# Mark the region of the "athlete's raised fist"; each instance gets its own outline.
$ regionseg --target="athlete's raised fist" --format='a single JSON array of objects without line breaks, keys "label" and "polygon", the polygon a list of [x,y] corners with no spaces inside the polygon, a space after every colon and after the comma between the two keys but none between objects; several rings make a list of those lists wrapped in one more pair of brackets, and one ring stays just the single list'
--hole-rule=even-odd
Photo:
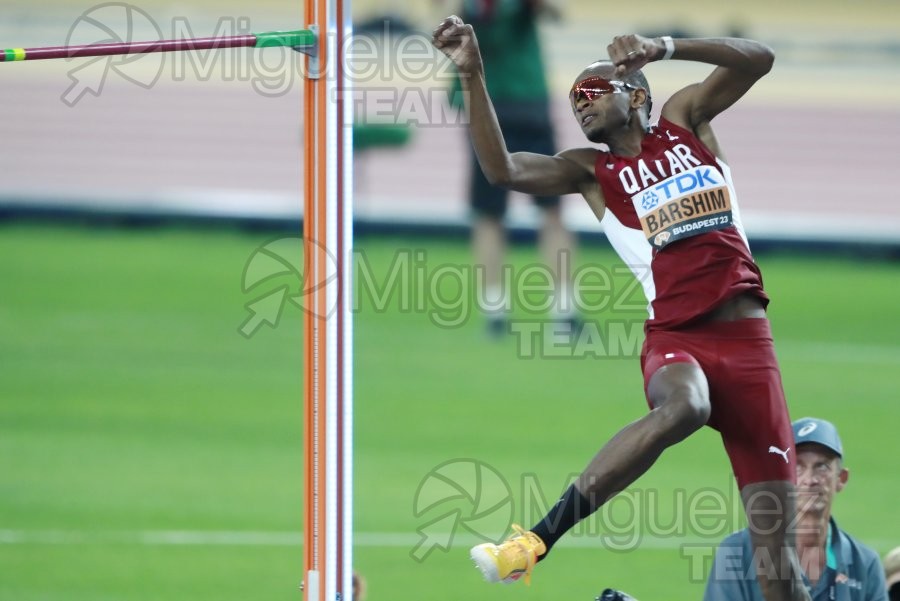
[{"label": "athlete's raised fist", "polygon": [[640,69],[649,62],[660,59],[665,53],[665,47],[661,40],[648,38],[635,34],[616,36],[607,48],[611,62],[616,66],[617,75],[623,75]]},{"label": "athlete's raised fist", "polygon": [[444,19],[433,32],[432,44],[453,61],[461,72],[471,72],[481,67],[481,58],[476,39],[472,26],[464,23],[458,16],[453,15]]}]

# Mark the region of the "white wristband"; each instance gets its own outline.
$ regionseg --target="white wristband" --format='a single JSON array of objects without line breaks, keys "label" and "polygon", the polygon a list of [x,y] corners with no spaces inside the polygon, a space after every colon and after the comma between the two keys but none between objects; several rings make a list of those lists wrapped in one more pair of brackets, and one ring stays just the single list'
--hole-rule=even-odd
[{"label": "white wristband", "polygon": [[663,36],[659,39],[661,39],[665,46],[666,50],[665,55],[659,60],[667,60],[671,59],[674,53],[675,49],[673,40],[671,36]]}]

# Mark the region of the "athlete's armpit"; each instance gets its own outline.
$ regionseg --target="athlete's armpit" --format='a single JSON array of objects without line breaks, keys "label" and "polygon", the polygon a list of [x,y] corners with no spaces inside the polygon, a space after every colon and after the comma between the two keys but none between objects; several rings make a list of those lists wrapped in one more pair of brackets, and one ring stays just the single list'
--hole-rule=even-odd
[{"label": "athlete's armpit", "polygon": [[510,167],[508,171],[508,180],[490,182],[522,193],[543,196],[559,195],[580,193],[582,187],[593,180],[593,168],[585,166],[590,157],[596,156],[596,149],[572,149],[550,156],[524,152],[511,153],[510,158]]}]

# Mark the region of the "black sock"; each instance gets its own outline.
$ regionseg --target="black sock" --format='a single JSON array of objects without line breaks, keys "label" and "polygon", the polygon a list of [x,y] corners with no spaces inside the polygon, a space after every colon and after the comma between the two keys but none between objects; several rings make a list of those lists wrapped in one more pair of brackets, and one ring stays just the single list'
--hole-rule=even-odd
[{"label": "black sock", "polygon": [[539,523],[531,529],[545,544],[547,549],[543,556],[547,554],[555,543],[578,522],[588,517],[595,509],[586,497],[582,495],[573,484],[565,492],[559,500]]}]

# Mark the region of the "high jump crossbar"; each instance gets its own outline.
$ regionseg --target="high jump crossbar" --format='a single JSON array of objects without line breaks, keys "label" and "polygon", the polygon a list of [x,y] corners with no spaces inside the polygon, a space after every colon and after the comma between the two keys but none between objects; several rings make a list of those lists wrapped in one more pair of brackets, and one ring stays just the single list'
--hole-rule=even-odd
[{"label": "high jump crossbar", "polygon": [[289,47],[302,52],[313,51],[316,47],[316,34],[311,30],[294,30],[244,34],[245,35],[134,42],[100,43],[84,45],[79,45],[5,49],[0,52],[0,62],[13,62],[34,60],[65,59],[88,57],[204,50],[211,50],[244,47],[262,48],[273,47]]}]

